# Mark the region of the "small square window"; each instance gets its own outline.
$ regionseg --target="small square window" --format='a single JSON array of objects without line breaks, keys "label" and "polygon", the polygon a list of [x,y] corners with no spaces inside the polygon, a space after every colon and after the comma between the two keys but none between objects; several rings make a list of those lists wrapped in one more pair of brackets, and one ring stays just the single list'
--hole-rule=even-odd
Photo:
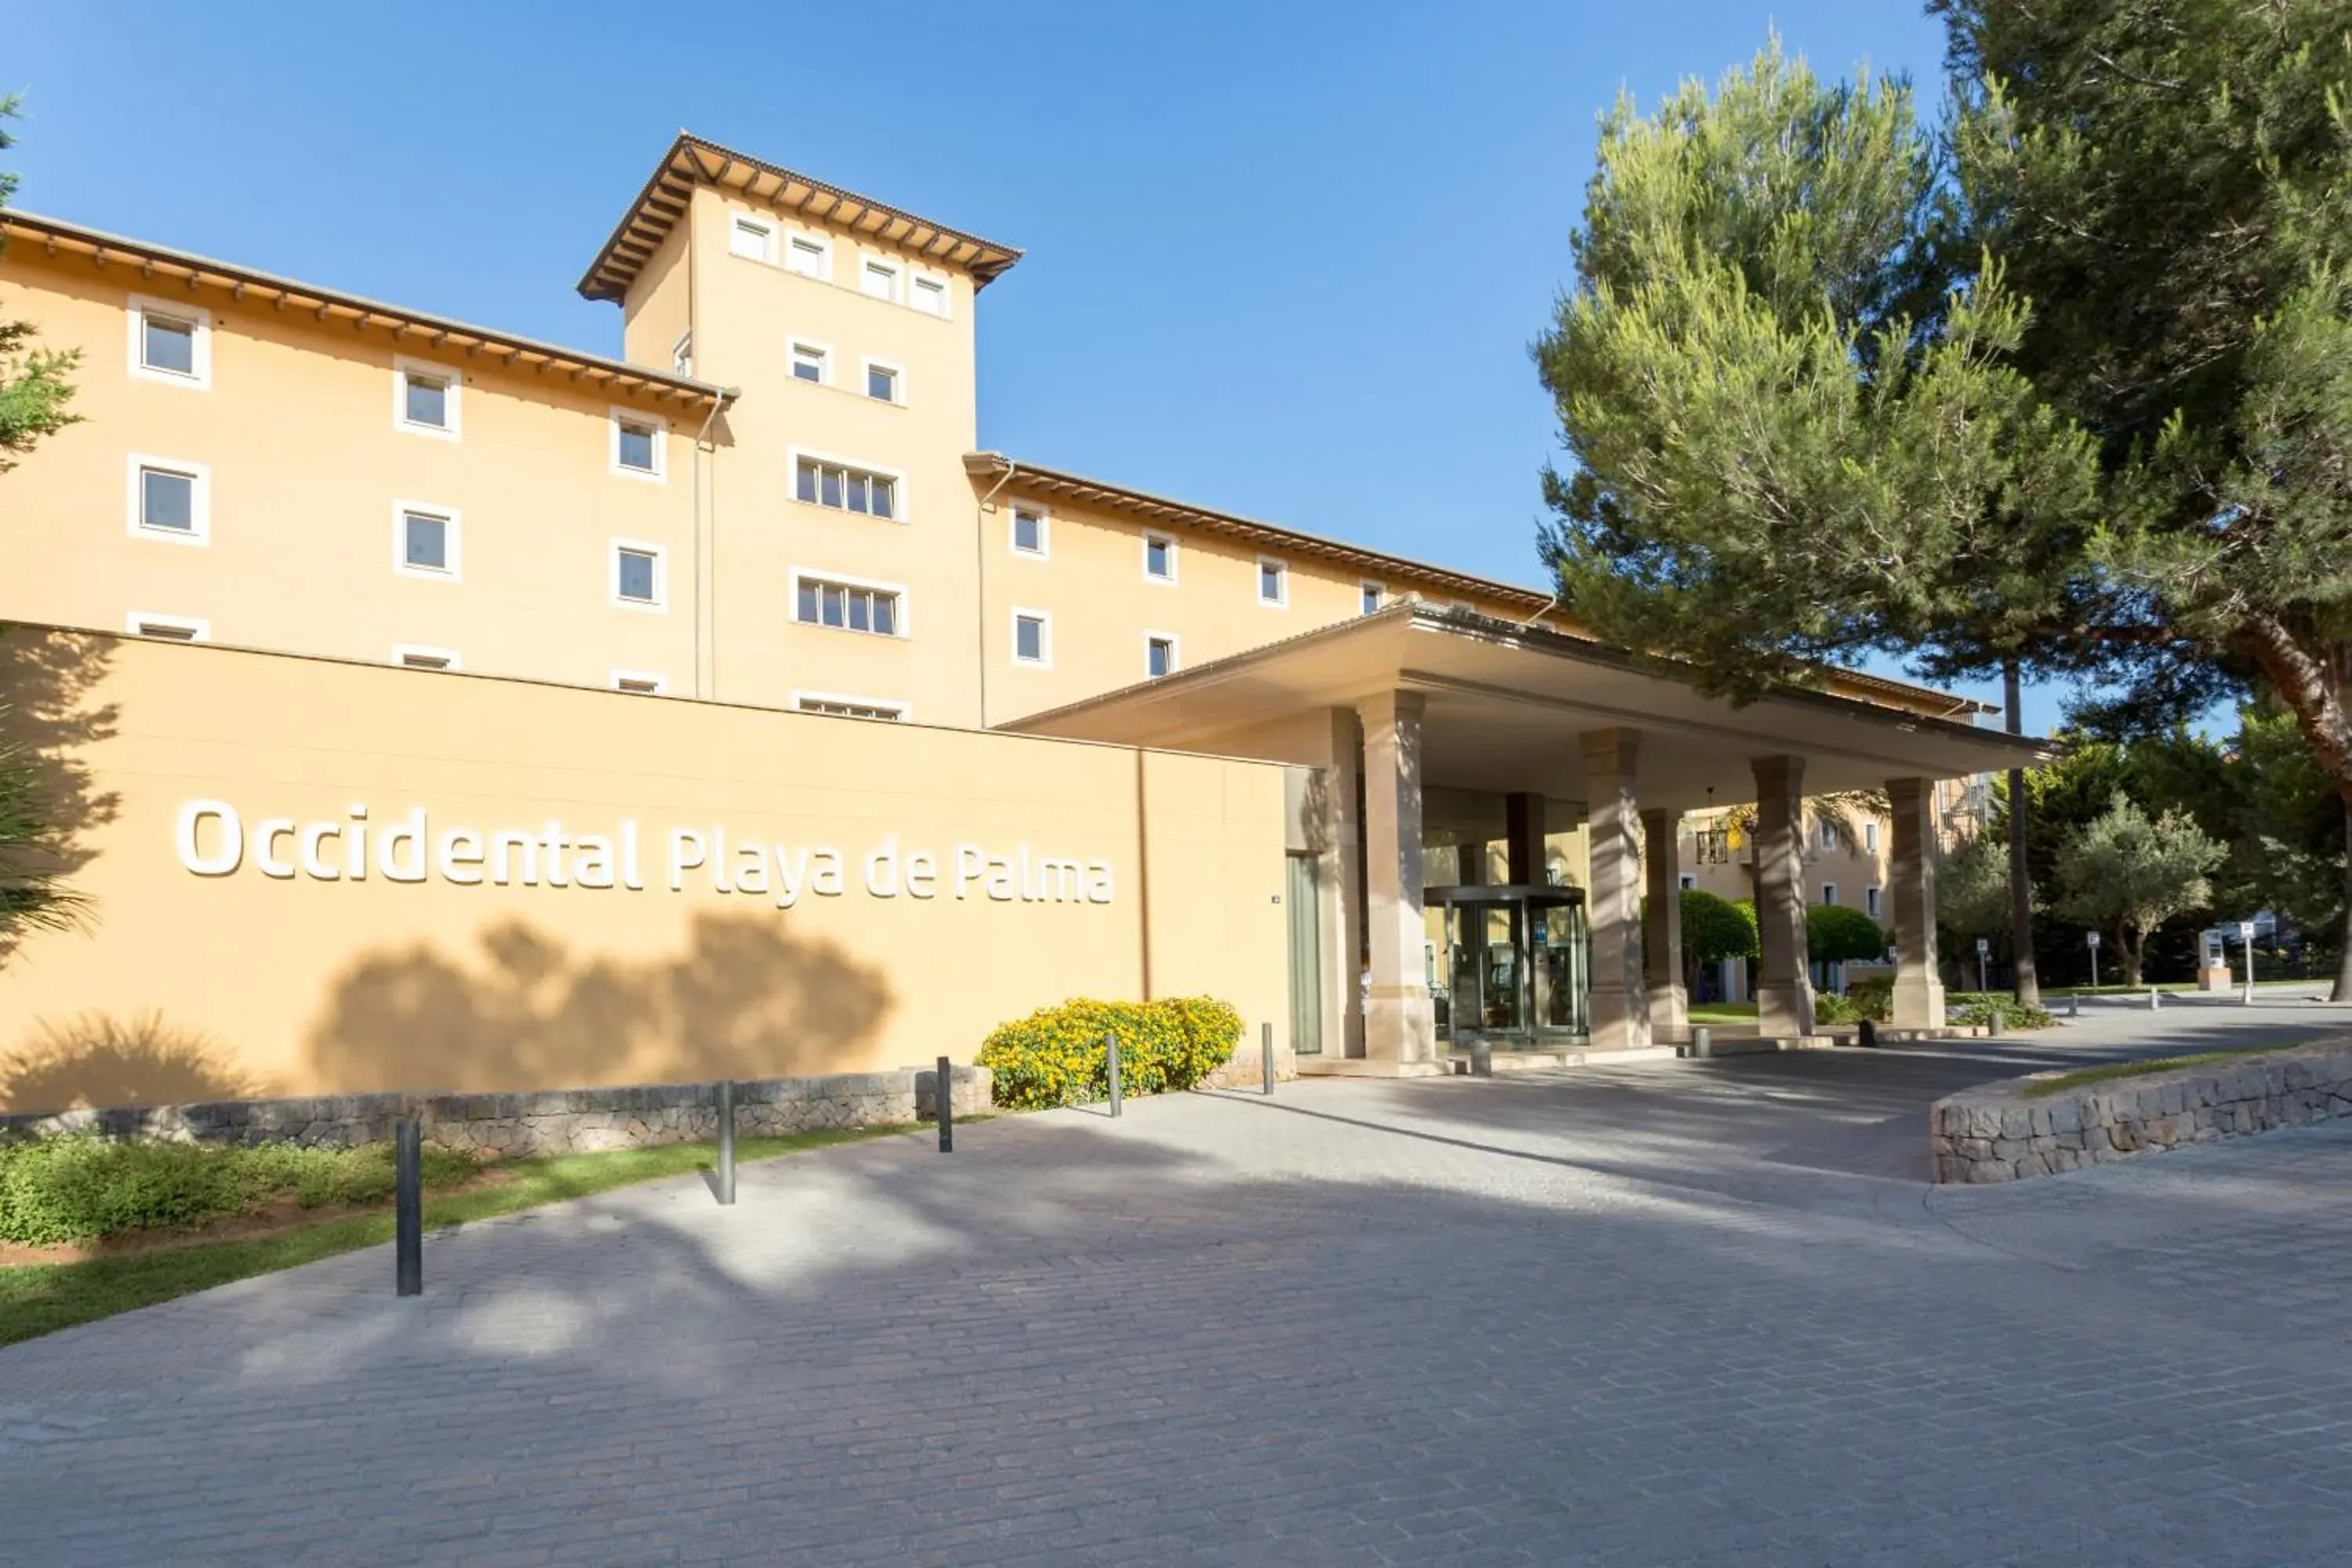
[{"label": "small square window", "polygon": [[192,323],[152,314],[143,316],[141,363],[147,369],[194,377],[195,330]]},{"label": "small square window", "polygon": [[436,427],[446,427],[448,415],[448,388],[446,383],[436,379],[411,374],[406,381],[405,416],[409,422]]},{"label": "small square window", "polygon": [[1048,618],[1041,612],[1015,611],[1013,617],[1013,658],[1017,662],[1037,665],[1045,665],[1049,658]]},{"label": "small square window", "polygon": [[1697,887],[1697,879],[1694,873],[1684,872],[1678,874],[1678,885],[1681,891],[1696,890]]},{"label": "small square window", "polygon": [[866,389],[868,396],[876,400],[895,404],[899,402],[899,372],[894,367],[868,362],[866,368]]},{"label": "small square window", "polygon": [[1820,901],[1823,906],[1835,905],[1838,901],[1838,889],[1835,883],[1825,883],[1822,885]]},{"label": "small square window", "polygon": [[795,234],[790,237],[785,254],[786,269],[799,275],[819,279],[830,278],[830,245],[824,239]]},{"label": "small square window", "polygon": [[1831,820],[1825,817],[1817,822],[1817,840],[1820,848],[1824,851],[1832,850],[1837,847],[1838,839],[1836,827]]},{"label": "small square window", "polygon": [[1177,639],[1172,636],[1147,635],[1147,677],[1157,679],[1171,674],[1177,668]]},{"label": "small square window", "polygon": [[1258,599],[1261,604],[1278,606],[1286,605],[1286,568],[1282,562],[1261,558],[1258,564]]},{"label": "small square window", "polygon": [[611,462],[614,472],[635,478],[657,480],[664,479],[664,438],[667,430],[663,422],[615,408],[611,416]]},{"label": "small square window", "polygon": [[772,260],[773,230],[770,226],[755,218],[739,215],[733,218],[730,233],[730,249],[733,254],[761,261]]},{"label": "small square window", "polygon": [[1144,537],[1144,572],[1148,579],[1173,584],[1177,579],[1176,543],[1173,538],[1163,534],[1147,533]]},{"label": "small square window", "polygon": [[1015,552],[1042,557],[1047,554],[1045,513],[1033,507],[1018,506],[1013,509],[1012,516],[1012,548]]},{"label": "small square window", "polygon": [[210,380],[211,312],[184,300],[168,300],[132,295],[129,301],[128,367],[133,377],[186,388],[209,389]]},{"label": "small square window", "polygon": [[396,429],[444,439],[457,439],[460,431],[462,406],[462,378],[444,367],[403,357],[395,358],[393,381],[393,421]]},{"label": "small square window", "polygon": [[613,569],[613,593],[615,603],[625,607],[659,608],[663,598],[663,552],[656,547],[628,542],[615,542]]},{"label": "small square window", "polygon": [[913,279],[910,299],[915,308],[927,313],[943,317],[948,313],[948,289],[945,279],[918,274]]},{"label": "small square window", "polygon": [[457,568],[457,529],[455,515],[404,507],[399,510],[400,544],[399,567],[407,575],[456,576]]},{"label": "small square window", "polygon": [[793,378],[806,383],[824,384],[829,380],[827,371],[828,353],[823,345],[795,341],[791,346],[791,371]]},{"label": "small square window", "polygon": [[147,467],[141,471],[142,500],[141,522],[143,527],[190,535],[194,531],[194,500],[196,482],[192,475]]},{"label": "small square window", "polygon": [[1360,612],[1364,615],[1373,615],[1382,608],[1386,596],[1385,585],[1376,582],[1365,581],[1360,585]]},{"label": "small square window", "polygon": [[895,301],[898,298],[899,270],[897,264],[872,258],[864,258],[860,270],[860,288],[862,292],[875,298]]}]

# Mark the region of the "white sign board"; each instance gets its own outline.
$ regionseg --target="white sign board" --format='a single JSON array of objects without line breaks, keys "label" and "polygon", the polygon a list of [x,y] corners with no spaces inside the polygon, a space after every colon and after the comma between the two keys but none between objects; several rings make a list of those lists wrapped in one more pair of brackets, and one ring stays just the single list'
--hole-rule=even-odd
[{"label": "white sign board", "polygon": [[2089,947],[2095,950],[2099,948],[2101,944],[2101,933],[2095,931],[2086,931],[2086,941]]},{"label": "white sign board", "polygon": [[2237,930],[2240,942],[2250,944],[2254,938],[2255,931],[2254,924],[2250,921],[2238,922]]},{"label": "white sign board", "polygon": [[1978,953],[1981,957],[1989,954],[1990,947],[1989,938],[1979,937],[1976,939],[1976,949]]}]

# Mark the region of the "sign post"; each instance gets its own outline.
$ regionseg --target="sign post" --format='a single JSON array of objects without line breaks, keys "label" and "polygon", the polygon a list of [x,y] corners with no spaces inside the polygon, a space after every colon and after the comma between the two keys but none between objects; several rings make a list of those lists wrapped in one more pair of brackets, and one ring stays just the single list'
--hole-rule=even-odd
[{"label": "sign post", "polygon": [[2241,1005],[2252,1005],[2254,998],[2253,942],[2255,931],[2252,921],[2242,921],[2238,923],[2237,929],[2242,950],[2245,973]]},{"label": "sign post", "polygon": [[2098,955],[2101,943],[2101,933],[2095,930],[2085,933],[2090,954],[2091,974],[2091,987],[2095,992],[2098,987]]},{"label": "sign post", "polygon": [[1979,991],[1989,992],[1989,964],[1990,944],[1989,939],[1980,936],[1976,939],[1976,949],[1979,963]]}]

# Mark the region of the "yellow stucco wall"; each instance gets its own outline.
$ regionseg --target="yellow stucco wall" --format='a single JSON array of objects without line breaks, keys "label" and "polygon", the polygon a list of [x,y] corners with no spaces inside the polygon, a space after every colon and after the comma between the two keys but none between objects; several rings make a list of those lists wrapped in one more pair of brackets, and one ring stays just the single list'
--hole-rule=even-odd
[{"label": "yellow stucco wall", "polygon": [[[69,839],[71,884],[92,901],[85,930],[30,934],[0,970],[0,1109],[397,1088],[519,1089],[853,1069],[971,1056],[991,1026],[1066,997],[1213,993],[1235,1003],[1251,1026],[1284,1018],[1284,781],[1280,767],[928,727],[897,726],[318,659],[16,628],[0,639],[0,679],[16,697],[16,732],[41,755]],[[357,805],[376,839],[423,807],[428,852],[451,830],[542,832],[562,823],[571,886],[521,885],[520,847],[509,847],[510,885],[458,886],[428,859],[424,881],[391,880],[373,840],[364,879],[322,880],[301,870],[299,827],[265,846],[288,878],[263,870],[265,819],[348,826]],[[960,845],[1018,864],[1022,850],[1109,868],[1109,901],[992,900],[982,879],[953,895]],[[192,872],[177,847],[183,808],[206,799],[238,811],[245,852],[227,875]],[[843,854],[845,887],[823,891],[813,858],[791,908],[782,908],[772,854],[761,891],[739,868],[753,845]],[[673,828],[726,837],[743,887],[723,893],[701,868],[667,885]],[[619,838],[635,822],[643,890],[583,886],[583,836]],[[902,884],[892,898],[866,890],[864,858],[895,839]],[[916,851],[939,858],[934,897],[913,898],[903,879]],[[200,864],[221,848],[220,822],[205,818],[194,843]],[[320,866],[347,870],[341,834],[317,840]],[[405,837],[394,840],[393,869],[417,870]]]}]

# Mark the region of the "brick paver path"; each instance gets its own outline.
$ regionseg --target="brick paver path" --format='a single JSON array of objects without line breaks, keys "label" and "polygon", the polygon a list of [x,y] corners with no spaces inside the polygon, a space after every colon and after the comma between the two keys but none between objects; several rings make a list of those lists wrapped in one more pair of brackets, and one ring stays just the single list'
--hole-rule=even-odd
[{"label": "brick paver path", "polygon": [[[0,1559],[11,1563],[2343,1563],[2352,1552],[2352,1125],[2292,1131],[2001,1189],[1922,1186],[1925,1101],[1964,1082],[2127,1045],[2156,1026],[2118,1013],[2053,1045],[1629,1065],[1517,1080],[1287,1085],[1276,1099],[1198,1095],[966,1127],[948,1158],[908,1136],[747,1168],[732,1211],[688,1179],[478,1226],[427,1241],[427,1297],[396,1302],[385,1250],[338,1259],[0,1351]],[[2173,1049],[2322,1022],[2276,1007],[2167,1017]]]}]

